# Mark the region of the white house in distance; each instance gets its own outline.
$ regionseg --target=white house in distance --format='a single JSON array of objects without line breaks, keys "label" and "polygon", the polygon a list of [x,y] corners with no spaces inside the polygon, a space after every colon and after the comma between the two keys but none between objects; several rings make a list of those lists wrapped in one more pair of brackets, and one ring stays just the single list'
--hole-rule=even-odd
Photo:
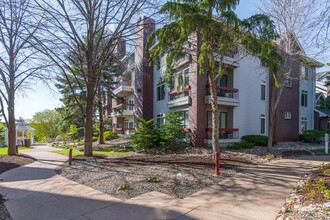
[{"label": "white house in distance", "polygon": [[[34,144],[34,129],[27,124],[24,119],[20,118],[17,120],[16,121],[16,145],[26,146],[25,141],[26,143],[26,139],[28,143],[28,146]],[[5,143],[8,147],[8,129],[6,126],[5,133]]]}]

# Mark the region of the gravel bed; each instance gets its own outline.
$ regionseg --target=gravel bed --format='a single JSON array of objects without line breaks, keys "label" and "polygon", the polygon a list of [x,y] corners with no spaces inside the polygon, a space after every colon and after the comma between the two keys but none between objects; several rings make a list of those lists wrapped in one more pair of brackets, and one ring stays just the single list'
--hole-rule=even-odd
[{"label": "gravel bed", "polygon": [[307,181],[311,181],[312,175],[319,167],[315,167],[305,173],[297,184],[295,188],[287,199],[276,219],[277,220],[292,220],[297,219],[306,220],[304,219],[311,220],[317,219],[320,220],[330,220],[330,204],[329,200],[321,202],[314,202],[313,200],[307,199],[302,195],[301,190],[303,188]]},{"label": "gravel bed", "polygon": [[26,165],[27,164],[32,163],[36,161],[34,158],[27,155],[21,154],[19,154],[14,156],[4,155],[0,155],[0,174],[11,169]]},{"label": "gravel bed", "polygon": [[5,200],[0,193],[0,219],[3,220],[12,220],[12,219],[9,213],[4,204]]},{"label": "gravel bed", "polygon": [[[195,169],[184,167],[160,165],[130,166],[132,167],[119,166],[117,167],[107,167],[102,165],[103,162],[111,161],[111,159],[94,159],[92,160],[74,160],[72,166],[68,166],[65,164],[56,168],[55,172],[67,178],[105,193],[124,200],[152,191],[157,191],[180,198],[183,198],[212,185],[216,184],[228,177],[235,175],[236,173],[235,169],[220,169],[220,176],[216,177],[213,176],[215,170],[207,169]],[[131,184],[132,190],[118,190],[118,186],[125,183]],[[146,179],[152,176],[157,176],[161,182],[153,183],[147,182]]]}]

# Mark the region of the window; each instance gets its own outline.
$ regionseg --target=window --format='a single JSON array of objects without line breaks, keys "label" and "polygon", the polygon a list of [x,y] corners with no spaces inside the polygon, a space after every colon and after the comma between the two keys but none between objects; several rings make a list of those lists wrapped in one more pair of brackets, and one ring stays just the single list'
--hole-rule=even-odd
[{"label": "window", "polygon": [[303,117],[301,119],[301,133],[307,130],[307,118]]},{"label": "window", "polygon": [[[227,128],[227,112],[220,112],[218,113],[219,119],[219,128]],[[212,128],[212,111],[207,111],[207,128]]]},{"label": "window", "polygon": [[330,130],[330,119],[328,119],[327,129]]},{"label": "window", "polygon": [[160,70],[160,59],[157,59],[156,64],[157,70]]},{"label": "window", "polygon": [[291,112],[285,112],[285,119],[291,119],[292,115],[291,117]]},{"label": "window", "polygon": [[266,123],[265,125],[266,121],[266,118],[264,114],[261,114],[260,121],[260,126],[261,124],[260,128],[260,132],[261,134],[265,134],[266,132],[265,133]]},{"label": "window", "polygon": [[263,81],[261,83],[261,100],[266,100],[266,83],[267,82]]},{"label": "window", "polygon": [[124,124],[124,128],[129,128],[129,121],[127,120],[125,120]]},{"label": "window", "polygon": [[289,79],[286,83],[286,87],[292,88],[292,81],[290,80]]},{"label": "window", "polygon": [[302,90],[301,93],[301,106],[303,106],[307,107],[308,99],[308,92],[304,90]]},{"label": "window", "polygon": [[125,99],[124,102],[125,104],[129,104],[129,106],[125,105],[123,108],[123,110],[133,110],[133,106],[132,105],[134,104],[134,100],[132,99]]},{"label": "window", "polygon": [[184,85],[187,86],[189,85],[189,68],[188,68],[184,70]]},{"label": "window", "polygon": [[189,111],[184,111],[180,112],[180,117],[183,118],[184,129],[185,128],[189,128]]},{"label": "window", "polygon": [[158,84],[157,87],[157,101],[164,100],[165,98],[165,82],[162,82]]},{"label": "window", "polygon": [[309,70],[306,66],[305,68],[305,72],[304,77],[305,80],[308,80],[309,76]]},{"label": "window", "polygon": [[164,124],[165,120],[164,118],[164,114],[157,114],[157,124],[156,125],[157,129],[161,128]]}]

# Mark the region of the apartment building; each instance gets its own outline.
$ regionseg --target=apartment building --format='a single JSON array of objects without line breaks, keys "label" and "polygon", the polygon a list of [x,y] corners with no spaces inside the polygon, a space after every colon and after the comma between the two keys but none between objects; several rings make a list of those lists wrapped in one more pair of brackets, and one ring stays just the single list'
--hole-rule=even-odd
[{"label": "apartment building", "polygon": [[329,87],[325,85],[328,81],[328,77],[330,73],[329,71],[327,71],[323,72],[317,73],[316,78],[316,85],[315,106],[316,104],[314,111],[314,129],[322,130],[325,131],[329,131],[330,129],[330,109],[324,109],[321,105],[322,102],[326,99],[329,94]]},{"label": "apartment building", "polygon": [[[164,123],[165,112],[173,110],[179,112],[184,119],[184,129],[189,131],[189,140],[193,146],[201,146],[210,144],[212,131],[211,120],[211,102],[207,75],[198,76],[199,65],[193,61],[198,56],[194,54],[188,55],[176,61],[176,65],[172,89],[168,85],[165,80],[166,62],[166,54],[161,55],[160,62],[150,67],[148,59],[145,54],[146,39],[155,29],[155,23],[153,19],[140,16],[138,23],[139,31],[135,39],[135,50],[123,58],[127,66],[126,70],[118,81],[117,88],[113,91],[117,98],[107,101],[112,107],[111,115],[113,119],[114,129],[122,134],[129,134],[135,131],[137,118],[154,119],[159,124]],[[271,89],[275,81],[270,77],[268,68],[262,64],[258,57],[248,56],[240,60],[240,51],[233,51],[225,57],[224,62],[228,67],[222,78],[216,81],[219,109],[220,143],[225,144],[239,141],[243,135],[268,135],[269,114]],[[290,141],[297,140],[301,131],[314,128],[314,107],[313,103],[315,98],[315,70],[320,64],[316,62],[301,62],[298,56],[293,73],[303,79],[299,81],[291,82],[284,88],[282,97],[276,112],[276,122],[275,137],[280,141]],[[178,80],[184,85],[178,89]]]}]

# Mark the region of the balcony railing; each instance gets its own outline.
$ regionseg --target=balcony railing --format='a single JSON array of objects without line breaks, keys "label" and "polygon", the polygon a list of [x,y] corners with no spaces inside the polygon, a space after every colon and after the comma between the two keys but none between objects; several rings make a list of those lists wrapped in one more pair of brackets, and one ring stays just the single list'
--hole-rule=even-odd
[{"label": "balcony railing", "polygon": [[114,128],[115,131],[133,131],[136,129],[134,128]]},{"label": "balcony railing", "polygon": [[[226,140],[231,139],[239,139],[239,129],[227,128],[220,128],[219,131],[219,136],[220,140],[222,139]],[[206,129],[207,133],[207,139],[212,139],[212,128],[208,128]]]},{"label": "balcony railing", "polygon": [[185,87],[185,88],[177,90],[171,91],[169,94],[169,101],[170,101],[180,98],[189,96],[189,91],[190,87],[189,85]]},{"label": "balcony railing", "polygon": [[116,106],[113,107],[113,109],[122,110],[133,110],[134,104],[127,104],[123,103],[121,104],[120,104]]},{"label": "balcony railing", "polygon": [[[216,85],[216,90],[217,96],[222,97],[235,99],[239,99],[239,90],[237,89],[227,87],[217,86]],[[207,87],[207,95],[210,95],[210,89],[208,84]]]},{"label": "balcony railing", "polygon": [[132,82],[131,80],[127,80],[127,79],[120,78],[118,81],[117,85],[116,83],[116,88],[115,89],[119,88],[121,86],[131,86]]}]

